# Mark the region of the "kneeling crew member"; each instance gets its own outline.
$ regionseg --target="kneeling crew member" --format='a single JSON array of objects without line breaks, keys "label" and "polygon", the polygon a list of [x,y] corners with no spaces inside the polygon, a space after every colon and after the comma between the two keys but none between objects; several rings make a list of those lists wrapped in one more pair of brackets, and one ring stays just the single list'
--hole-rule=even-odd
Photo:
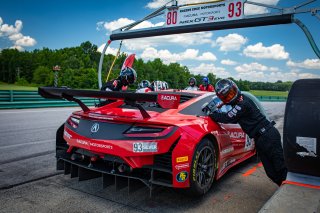
[{"label": "kneeling crew member", "polygon": [[107,82],[102,86],[101,90],[108,91],[123,91],[127,90],[128,85],[132,84],[136,81],[137,77],[136,71],[133,68],[127,67],[122,70],[121,70],[120,74],[118,78]]},{"label": "kneeling crew member", "polygon": [[215,89],[217,95],[222,101],[225,104],[231,105],[233,109],[226,113],[216,112],[211,112],[209,116],[216,122],[225,123],[238,123],[246,134],[248,134],[250,138],[254,138],[258,155],[259,155],[267,175],[275,183],[280,186],[282,182],[286,179],[287,171],[284,160],[283,151],[281,143],[281,137],[279,131],[274,126],[274,121],[270,122],[260,111],[259,109],[253,101],[245,96],[241,95],[241,92],[233,81],[228,79],[222,79],[216,83]]}]

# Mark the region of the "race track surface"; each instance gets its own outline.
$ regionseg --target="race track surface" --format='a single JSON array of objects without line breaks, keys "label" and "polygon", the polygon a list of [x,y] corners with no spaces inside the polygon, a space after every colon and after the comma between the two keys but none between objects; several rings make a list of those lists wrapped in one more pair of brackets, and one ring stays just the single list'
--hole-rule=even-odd
[{"label": "race track surface", "polygon": [[[255,159],[251,159],[239,165],[227,173],[221,180],[217,181],[208,193],[200,198],[189,197],[179,191],[167,188],[156,188],[153,198],[149,198],[149,191],[145,188],[128,195],[126,188],[116,192],[113,185],[102,190],[102,179],[98,178],[86,181],[78,182],[77,178],[72,179],[55,170],[55,131],[67,118],[70,113],[79,108],[48,108],[46,109],[4,110],[0,110],[0,212],[247,212],[257,212],[272,195],[278,187],[268,179],[260,163]],[[266,103],[262,103],[271,119],[277,122],[276,127],[282,132],[285,103]]]}]

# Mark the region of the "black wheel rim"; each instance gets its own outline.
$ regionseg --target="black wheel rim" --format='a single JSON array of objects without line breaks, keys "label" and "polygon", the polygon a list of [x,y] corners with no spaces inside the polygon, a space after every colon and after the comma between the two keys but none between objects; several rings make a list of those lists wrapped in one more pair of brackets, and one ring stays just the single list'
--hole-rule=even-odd
[{"label": "black wheel rim", "polygon": [[212,182],[214,175],[214,163],[215,159],[214,152],[211,147],[205,146],[200,152],[197,164],[196,172],[196,176],[197,184],[202,188],[204,188],[210,185]]}]

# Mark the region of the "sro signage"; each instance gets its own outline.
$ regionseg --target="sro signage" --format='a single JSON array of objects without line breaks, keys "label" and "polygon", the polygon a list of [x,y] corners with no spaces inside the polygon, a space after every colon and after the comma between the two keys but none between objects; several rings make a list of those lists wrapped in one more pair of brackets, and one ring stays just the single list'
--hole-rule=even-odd
[{"label": "sro signage", "polygon": [[187,25],[192,24],[200,24],[213,22],[228,21],[233,20],[242,19],[244,11],[243,10],[244,0],[233,0],[231,1],[221,2],[188,7],[183,7],[176,9],[170,10],[169,8],[166,12],[166,22],[165,26],[170,27]]}]

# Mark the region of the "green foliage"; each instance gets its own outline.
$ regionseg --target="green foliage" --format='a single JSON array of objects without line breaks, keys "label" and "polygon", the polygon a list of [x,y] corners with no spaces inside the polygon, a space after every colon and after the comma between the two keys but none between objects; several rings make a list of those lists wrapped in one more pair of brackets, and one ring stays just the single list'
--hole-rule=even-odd
[{"label": "green foliage", "polygon": [[[15,49],[5,49],[0,52],[0,81],[11,83],[17,82],[20,85],[24,85],[35,84],[39,86],[44,86],[53,85],[54,79],[54,74],[51,68],[56,65],[60,66],[58,85],[76,88],[98,89],[97,70],[101,54],[97,50],[97,46],[87,41],[76,47],[66,48],[55,50],[44,48],[40,50],[37,49],[30,52],[20,52]],[[192,75],[187,67],[176,63],[172,63],[168,65],[164,64],[160,59],[145,62],[141,59],[137,59],[134,63],[133,67],[137,72],[138,77],[136,85],[130,86],[131,89],[136,88],[138,83],[145,79],[150,81],[159,80],[165,81],[169,84],[170,88],[185,88],[188,84],[189,77],[195,77],[199,86],[204,76],[200,74],[196,75]],[[233,79],[237,84],[241,90],[245,91],[252,90],[263,90],[286,91],[290,89],[292,82],[283,82],[279,80],[275,83],[255,82],[244,81],[242,80],[237,81]],[[123,63],[127,55],[123,53],[115,60],[115,62],[110,73],[109,80],[117,78]],[[114,55],[105,55],[102,70],[102,82],[106,81],[112,63],[114,59]],[[207,74],[207,76],[213,86],[220,79],[212,73]]]},{"label": "green foliage", "polygon": [[22,77],[23,78],[18,78],[16,82],[17,85],[22,86],[29,86],[30,84],[26,79]]},{"label": "green foliage", "polygon": [[53,84],[54,77],[54,73],[48,68],[44,66],[40,66],[34,71],[33,75],[33,79],[32,82],[41,85],[52,86]]}]

